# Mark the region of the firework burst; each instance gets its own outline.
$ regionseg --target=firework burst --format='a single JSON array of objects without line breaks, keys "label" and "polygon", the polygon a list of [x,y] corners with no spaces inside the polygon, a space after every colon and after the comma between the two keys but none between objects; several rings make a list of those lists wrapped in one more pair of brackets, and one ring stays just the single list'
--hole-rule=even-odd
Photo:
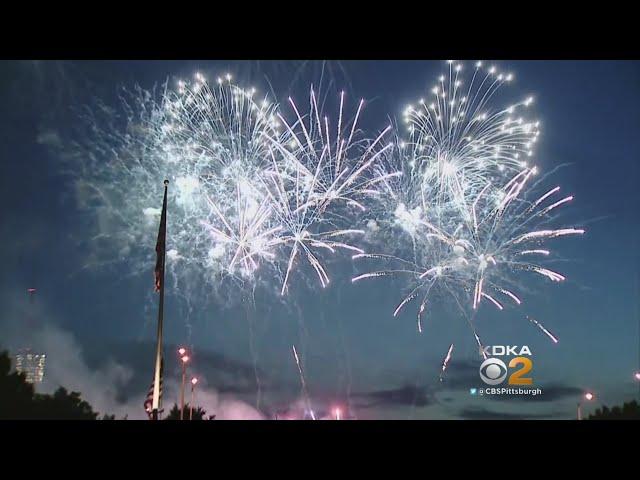
[{"label": "firework burst", "polygon": [[426,197],[440,203],[467,210],[469,198],[477,194],[489,181],[500,184],[500,180],[527,167],[527,159],[533,155],[533,147],[539,135],[539,122],[526,119],[522,111],[532,104],[534,98],[530,97],[500,109],[492,109],[491,101],[503,85],[510,83],[513,78],[512,74],[499,73],[495,67],[484,68],[482,62],[477,62],[467,81],[462,63],[449,62],[448,74],[440,76],[427,98],[420,99],[418,107],[409,105],[403,113],[403,120],[408,132],[408,139],[400,142],[403,158],[411,168],[411,181],[418,182]]},{"label": "firework burst", "polygon": [[318,106],[316,95],[312,87],[310,94],[310,111],[305,116],[301,115],[294,101],[288,100],[295,115],[292,122],[279,115],[288,135],[288,142],[273,141],[272,166],[267,175],[267,190],[280,226],[280,241],[288,251],[288,259],[281,294],[285,293],[291,271],[298,257],[305,258],[316,273],[322,287],[326,287],[330,280],[325,268],[319,259],[319,251],[334,253],[339,249],[360,253],[365,252],[348,239],[362,235],[363,231],[347,227],[354,224],[354,215],[366,210],[363,200],[378,192],[375,187],[390,175],[375,176],[376,161],[392,146],[382,144],[390,126],[372,140],[362,137],[357,128],[364,101],[360,101],[354,118],[348,122],[344,117],[344,92],[341,93],[337,125],[331,129],[328,116],[323,116]]},{"label": "firework burst", "polygon": [[[409,280],[408,292],[395,308],[393,315],[397,315],[413,300],[417,301],[417,329],[422,332],[422,319],[434,298],[449,298],[472,316],[484,302],[502,311],[507,302],[517,306],[523,303],[518,292],[519,272],[531,272],[554,282],[564,281],[563,275],[543,265],[552,252],[544,245],[554,238],[585,233],[580,228],[557,227],[556,209],[572,201],[573,196],[559,197],[560,186],[540,193],[539,182],[533,181],[537,174],[537,167],[528,165],[538,134],[539,122],[522,119],[517,111],[531,104],[531,98],[494,111],[490,101],[499,87],[512,79],[511,74],[501,74],[493,67],[484,70],[481,62],[477,63],[467,85],[462,77],[463,64],[449,62],[448,75],[443,75],[432,89],[433,101],[420,100],[420,108],[407,107],[403,115],[408,129],[408,139],[399,141],[387,163],[403,174],[382,181],[380,202],[370,222],[386,250],[384,254],[357,254],[352,258],[373,260],[383,264],[383,268],[356,276],[352,281],[388,276],[403,276]],[[471,320],[465,313],[479,346],[480,341]]]},{"label": "firework burst", "polygon": [[[340,96],[340,106],[335,126],[319,107],[315,91],[311,89],[309,111],[303,115],[290,98],[291,119],[287,119],[278,105],[265,96],[259,96],[255,89],[244,89],[234,84],[228,75],[209,83],[199,72],[189,81],[178,81],[174,89],[166,86],[162,92],[137,91],[122,98],[123,115],[105,107],[98,110],[104,114],[100,119],[90,110],[90,136],[75,145],[84,168],[74,172],[76,183],[92,193],[87,208],[97,210],[110,221],[100,223],[98,235],[109,248],[118,237],[124,257],[142,271],[148,259],[139,247],[149,237],[159,211],[156,207],[159,179],[170,178],[168,227],[174,248],[168,251],[169,269],[177,283],[198,272],[204,273],[207,285],[217,291],[227,285],[239,292],[247,284],[254,286],[263,278],[265,285],[274,285],[273,278],[280,278],[280,293],[285,294],[292,273],[303,259],[313,269],[322,288],[329,284],[330,278],[322,257],[339,251],[364,252],[352,242],[363,232],[352,227],[354,217],[366,209],[365,202],[383,178],[376,178],[374,167],[389,147],[383,143],[390,126],[374,139],[365,138],[357,125],[365,102],[360,102],[353,118],[347,118],[344,92]],[[113,227],[116,220],[120,222],[117,233]],[[108,248],[104,255],[114,255]]]}]

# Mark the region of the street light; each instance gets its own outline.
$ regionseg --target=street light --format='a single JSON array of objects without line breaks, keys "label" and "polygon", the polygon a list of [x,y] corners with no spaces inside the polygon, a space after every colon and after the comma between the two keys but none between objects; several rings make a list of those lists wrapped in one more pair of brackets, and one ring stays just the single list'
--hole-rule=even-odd
[{"label": "street light", "polygon": [[640,371],[636,371],[638,372],[635,372],[634,376],[635,380],[640,381]]},{"label": "street light", "polygon": [[341,420],[341,409],[339,408],[335,408],[334,410],[334,414],[335,420]]},{"label": "street light", "polygon": [[178,350],[182,363],[182,377],[180,399],[180,420],[183,420],[184,414],[184,396],[186,377],[186,365],[190,358],[186,353],[186,348],[182,347]]},{"label": "street light", "polygon": [[[582,403],[578,401],[577,408],[577,420],[582,420]],[[584,399],[588,401],[592,401],[595,397],[593,393],[591,392],[587,392],[583,395]]]},{"label": "street light", "polygon": [[193,411],[194,397],[194,393],[195,387],[198,381],[199,380],[195,377],[194,376],[191,380],[191,392],[190,411],[189,420],[192,420]]}]

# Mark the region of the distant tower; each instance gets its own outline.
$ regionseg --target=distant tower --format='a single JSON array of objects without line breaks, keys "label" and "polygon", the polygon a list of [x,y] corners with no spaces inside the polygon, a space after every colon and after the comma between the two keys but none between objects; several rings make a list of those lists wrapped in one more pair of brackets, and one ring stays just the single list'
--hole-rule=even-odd
[{"label": "distant tower", "polygon": [[[17,372],[25,374],[27,383],[37,384],[41,383],[44,377],[46,356],[44,353],[39,353],[35,352],[29,347],[24,347],[17,353],[15,361],[15,367]],[[34,300],[36,289],[30,287],[27,291],[29,296],[29,311],[26,328],[33,329],[35,325],[33,317],[34,313]]]},{"label": "distant tower", "polygon": [[23,373],[26,375],[26,380],[28,383],[37,384],[43,382],[46,357],[46,354],[40,354],[32,353],[28,347],[20,351],[16,356],[16,372]]}]

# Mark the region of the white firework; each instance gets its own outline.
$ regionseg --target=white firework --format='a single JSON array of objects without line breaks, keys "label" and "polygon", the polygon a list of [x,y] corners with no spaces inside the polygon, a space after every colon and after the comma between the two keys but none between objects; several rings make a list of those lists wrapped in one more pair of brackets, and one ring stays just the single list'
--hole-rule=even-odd
[{"label": "white firework", "polygon": [[430,202],[436,201],[440,206],[468,210],[470,198],[475,196],[490,182],[500,184],[503,179],[526,168],[539,134],[539,121],[527,119],[523,111],[532,104],[534,98],[530,97],[502,108],[494,108],[491,102],[503,85],[512,82],[513,75],[498,72],[494,66],[484,67],[481,61],[476,63],[470,75],[466,76],[463,63],[449,62],[447,74],[441,75],[427,96],[419,101],[418,106],[409,105],[403,112],[403,120],[408,132],[408,138],[399,143],[408,181],[416,182],[415,187],[423,190],[422,194]]},{"label": "white firework", "polygon": [[294,114],[292,121],[287,121],[283,116],[279,116],[289,136],[289,142],[273,141],[272,166],[267,176],[267,190],[280,225],[280,241],[288,251],[288,257],[281,294],[286,292],[290,274],[298,258],[305,259],[314,270],[322,287],[326,287],[331,281],[321,260],[322,252],[334,253],[339,249],[362,253],[362,249],[352,243],[350,239],[365,232],[348,227],[355,223],[354,216],[367,209],[364,205],[365,200],[377,193],[376,186],[387,177],[374,175],[376,162],[390,146],[382,144],[390,126],[372,140],[363,137],[358,130],[358,121],[365,101],[360,101],[353,120],[344,119],[344,91],[340,96],[340,104],[337,125],[331,128],[328,116],[323,116],[317,102],[316,94],[311,87],[309,112],[303,117],[293,99],[288,99]]},{"label": "white firework", "polygon": [[[227,275],[251,281],[261,265],[274,259],[278,228],[274,223],[271,206],[263,186],[263,178],[268,167],[272,142],[281,140],[277,115],[277,106],[265,97],[255,99],[256,89],[243,89],[232,83],[230,77],[220,78],[211,86],[201,74],[196,74],[194,82],[179,81],[177,90],[166,93],[163,104],[165,113],[164,120],[156,125],[157,136],[175,167],[184,173],[176,179],[177,202],[197,212],[198,221],[187,231],[196,238],[203,238],[202,231],[207,233],[203,242],[190,251],[190,257],[201,260],[209,271],[220,274],[216,281]],[[178,238],[178,244],[188,244],[188,239]]]},{"label": "white firework", "polygon": [[[354,277],[352,281],[387,276],[405,276],[409,281],[409,291],[392,313],[397,316],[412,300],[417,300],[417,329],[422,332],[422,319],[434,298],[448,298],[472,314],[485,302],[502,311],[506,301],[518,306],[523,302],[518,291],[519,272],[525,271],[537,274],[553,282],[563,281],[565,276],[543,265],[550,258],[550,250],[542,245],[553,238],[585,233],[581,228],[557,227],[556,209],[573,200],[572,196],[557,199],[560,188],[556,187],[532,199],[539,187],[533,181],[538,169],[522,159],[530,156],[538,133],[538,123],[516,118],[518,108],[529,104],[531,100],[493,111],[489,102],[500,85],[511,80],[511,76],[498,73],[490,66],[486,74],[481,73],[482,63],[477,63],[468,86],[461,78],[462,64],[449,61],[449,75],[441,77],[433,91],[433,102],[421,101],[420,110],[409,107],[404,111],[409,130],[409,140],[401,140],[388,163],[403,174],[383,181],[380,189],[384,194],[374,214],[377,231],[371,235],[383,242],[383,254],[356,254],[353,258],[383,261],[383,268]],[[470,320],[478,344],[479,338]]]},{"label": "white firework", "polygon": [[[337,124],[330,130],[330,120],[317,105],[315,93],[311,90],[309,112],[303,117],[291,99],[292,119],[287,121],[278,105],[251,89],[243,89],[233,83],[228,75],[210,83],[198,72],[191,81],[179,81],[176,86],[157,93],[140,90],[124,99],[117,109],[101,108],[102,118],[90,120],[91,134],[77,145],[82,169],[74,172],[76,183],[92,190],[90,209],[100,212],[107,220],[98,225],[98,237],[106,239],[104,256],[113,258],[112,241],[118,237],[125,253],[121,259],[132,263],[137,271],[144,271],[152,251],[148,247],[157,226],[159,192],[164,178],[170,179],[169,196],[168,237],[172,247],[168,263],[176,281],[186,281],[200,271],[208,287],[218,291],[226,286],[239,290],[246,284],[253,286],[262,279],[264,285],[274,286],[273,278],[280,279],[280,293],[285,294],[292,272],[302,258],[313,268],[322,287],[329,283],[329,276],[322,255],[340,250],[363,252],[352,240],[363,232],[351,227],[380,182],[373,170],[387,147],[382,143],[389,128],[373,139],[367,139],[357,126],[364,105],[361,100],[353,119],[345,119],[345,94],[341,93]],[[114,230],[114,219],[121,223]]]}]

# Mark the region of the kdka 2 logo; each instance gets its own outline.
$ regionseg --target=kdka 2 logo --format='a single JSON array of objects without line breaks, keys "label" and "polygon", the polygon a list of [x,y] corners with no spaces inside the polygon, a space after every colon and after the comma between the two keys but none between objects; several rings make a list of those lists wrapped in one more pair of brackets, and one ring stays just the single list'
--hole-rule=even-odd
[{"label": "kdka 2 logo", "polygon": [[[508,385],[533,385],[533,379],[526,375],[531,372],[533,365],[531,358],[531,352],[528,346],[503,346],[497,345],[484,347],[480,351],[483,356],[488,357],[481,365],[479,371],[480,377],[485,384],[495,386],[503,383],[508,375]],[[507,364],[501,359],[496,357],[509,357],[513,357]]]}]

